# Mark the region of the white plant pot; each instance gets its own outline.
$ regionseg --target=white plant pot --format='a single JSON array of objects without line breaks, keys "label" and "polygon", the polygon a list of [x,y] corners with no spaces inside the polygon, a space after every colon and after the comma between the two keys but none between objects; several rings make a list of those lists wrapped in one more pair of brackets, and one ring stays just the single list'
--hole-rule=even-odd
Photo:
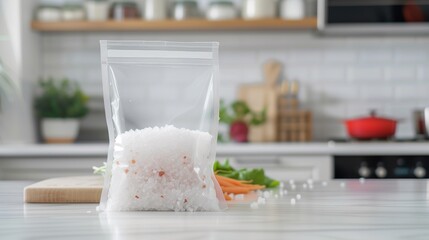
[{"label": "white plant pot", "polygon": [[41,123],[41,127],[42,135],[43,139],[48,143],[73,143],[76,139],[78,135],[80,122],[79,119],[69,118],[62,119],[60,118],[44,118]]}]

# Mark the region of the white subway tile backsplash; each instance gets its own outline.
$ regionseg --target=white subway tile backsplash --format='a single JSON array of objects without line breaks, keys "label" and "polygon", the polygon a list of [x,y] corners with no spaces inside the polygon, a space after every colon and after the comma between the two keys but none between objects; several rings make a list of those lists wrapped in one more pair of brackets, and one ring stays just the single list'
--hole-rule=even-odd
[{"label": "white subway tile backsplash", "polygon": [[238,90],[239,85],[221,85],[219,92],[220,98],[224,100],[226,103],[234,101],[237,98]]},{"label": "white subway tile backsplash", "polygon": [[425,64],[418,66],[417,73],[417,77],[418,81],[425,82],[429,83],[429,62],[426,64]]},{"label": "white subway tile backsplash", "polygon": [[345,128],[343,122],[338,120],[339,121],[330,121],[326,123],[322,126],[323,128],[323,135],[324,139],[329,138],[343,138],[347,137],[346,129]]},{"label": "white subway tile backsplash", "polygon": [[384,81],[384,74],[383,67],[379,65],[358,65],[354,66],[350,66],[348,69],[347,76],[348,74],[348,79],[353,82],[380,82]]},{"label": "white subway tile backsplash", "polygon": [[220,50],[219,58],[220,60],[220,65],[240,65],[253,64],[257,63],[258,57],[258,56],[257,52],[253,51],[225,51],[221,49]]},{"label": "white subway tile backsplash", "polygon": [[318,106],[319,118],[322,118],[337,121],[342,121],[346,116],[346,112],[347,110],[345,105],[340,102],[336,102],[338,103],[328,104],[326,103],[319,107]]},{"label": "white subway tile backsplash", "polygon": [[289,58],[291,62],[304,64],[305,63],[321,63],[323,59],[323,54],[321,50],[317,48],[306,48],[304,49],[296,49],[290,50],[290,58]]},{"label": "white subway tile backsplash", "polygon": [[[376,109],[380,114],[391,115],[396,118],[411,119],[410,112],[417,107],[429,106],[429,56],[428,41],[426,37],[397,37],[336,37],[324,38],[305,32],[276,32],[253,33],[255,32],[225,33],[212,32],[203,34],[186,32],[169,33],[165,32],[155,33],[130,33],[118,34],[113,32],[99,33],[68,33],[42,34],[42,58],[40,62],[43,76],[68,77],[78,81],[86,92],[100,100],[102,95],[99,49],[99,39],[123,39],[189,41],[219,41],[221,47],[220,54],[221,84],[219,89],[221,97],[229,103],[236,98],[238,87],[242,84],[262,83],[264,79],[262,68],[262,64],[271,59],[276,59],[284,64],[284,72],[280,80],[298,80],[301,84],[300,97],[303,106],[314,112],[314,133],[315,139],[346,136],[341,119],[368,115],[371,109]],[[142,94],[149,100],[164,98],[173,99],[179,97],[173,86],[180,83],[172,83]],[[409,121],[405,121],[398,129],[398,134],[402,136],[411,135],[413,130]],[[100,104],[91,104],[91,108],[100,111]],[[155,109],[153,114],[163,114]],[[98,116],[90,118],[101,119],[99,111]],[[168,111],[167,107],[162,111]]]},{"label": "white subway tile backsplash", "polygon": [[286,65],[284,68],[283,72],[282,81],[285,80],[293,81],[297,80],[302,81],[308,80],[312,80],[312,75],[310,71],[309,67],[307,67],[299,65]]},{"label": "white subway tile backsplash", "polygon": [[400,49],[396,49],[394,53],[395,55],[395,62],[406,63],[408,62],[413,63],[425,61],[428,59],[427,52],[427,50],[423,48],[416,48],[410,49],[402,48]]},{"label": "white subway tile backsplash", "polygon": [[331,64],[329,65],[321,65],[313,66],[310,77],[311,80],[319,82],[326,82],[328,83],[333,82],[337,82],[342,83],[347,82],[347,69],[345,65],[339,64]]},{"label": "white subway tile backsplash", "polygon": [[397,81],[403,83],[412,83],[416,81],[417,77],[417,68],[413,66],[403,66],[393,65],[386,68],[386,79],[389,81]]},{"label": "white subway tile backsplash", "polygon": [[393,62],[394,58],[393,57],[393,50],[389,48],[377,49],[379,48],[375,49],[371,49],[359,50],[358,55],[358,61],[362,63],[386,63]]},{"label": "white subway tile backsplash", "polygon": [[395,89],[395,98],[398,100],[414,100],[423,99],[428,95],[429,89],[429,84],[425,85],[419,84],[410,84],[406,85],[399,85],[395,86],[394,91]]},{"label": "white subway tile backsplash", "polygon": [[377,115],[382,115],[386,114],[386,107],[383,103],[371,101],[364,101],[360,100],[360,101],[353,102],[349,102],[347,105],[347,112],[346,114],[347,118],[355,118],[369,116],[371,112],[371,111],[375,111]]},{"label": "white subway tile backsplash", "polygon": [[360,92],[360,98],[364,100],[369,100],[371,101],[375,100],[384,101],[387,99],[392,99],[393,95],[393,91],[392,87],[388,84],[369,84],[365,86],[362,86],[359,88]]},{"label": "white subway tile backsplash", "polygon": [[335,48],[331,48],[324,50],[324,56],[323,60],[324,62],[343,63],[352,63],[357,60],[357,55],[356,50],[338,50]]},{"label": "white subway tile backsplash", "polygon": [[340,102],[354,100],[359,99],[359,96],[358,85],[354,84],[346,84],[342,83],[344,84],[326,84],[322,86],[322,93],[325,101],[334,102]]}]

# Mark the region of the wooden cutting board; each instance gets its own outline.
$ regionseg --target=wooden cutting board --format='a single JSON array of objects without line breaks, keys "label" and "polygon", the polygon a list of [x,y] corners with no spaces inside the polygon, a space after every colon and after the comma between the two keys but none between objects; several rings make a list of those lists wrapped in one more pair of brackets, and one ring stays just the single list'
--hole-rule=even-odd
[{"label": "wooden cutting board", "polygon": [[267,111],[267,119],[266,123],[259,126],[253,126],[250,128],[249,139],[252,142],[273,142],[277,140],[277,101],[279,93],[277,82],[280,76],[282,68],[281,63],[274,60],[270,60],[264,66],[265,81],[261,84],[242,85],[239,90],[238,94],[238,98],[246,102],[252,111],[260,112],[265,108]]},{"label": "wooden cutting board", "polygon": [[79,177],[69,177],[48,179],[28,186],[24,189],[24,201],[27,203],[99,203],[103,186],[103,176],[81,176]]}]

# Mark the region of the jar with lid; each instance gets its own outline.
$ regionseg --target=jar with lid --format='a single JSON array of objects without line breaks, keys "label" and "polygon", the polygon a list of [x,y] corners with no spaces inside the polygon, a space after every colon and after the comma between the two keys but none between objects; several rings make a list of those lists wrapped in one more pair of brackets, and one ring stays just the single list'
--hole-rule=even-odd
[{"label": "jar with lid", "polygon": [[276,16],[276,10],[277,0],[243,0],[242,11],[242,17],[245,19],[258,19],[271,18],[275,18]]},{"label": "jar with lid", "polygon": [[144,4],[144,19],[147,20],[162,20],[167,18],[167,1],[165,0],[146,0]]},{"label": "jar with lid", "polygon": [[78,5],[65,5],[62,9],[62,20],[67,21],[76,21],[83,20],[85,17],[85,12],[82,6]]},{"label": "jar with lid", "polygon": [[173,13],[173,18],[176,20],[182,20],[187,19],[198,18],[200,15],[198,5],[196,1],[190,0],[179,0],[174,2]]},{"label": "jar with lid", "polygon": [[110,3],[106,0],[86,0],[84,4],[85,9],[88,22],[89,21],[104,21],[108,19],[108,15]]},{"label": "jar with lid", "polygon": [[206,14],[207,19],[212,20],[223,20],[234,19],[238,17],[237,9],[235,7],[234,3],[230,1],[218,0],[216,1],[212,1],[210,4]]},{"label": "jar with lid", "polygon": [[36,13],[36,18],[38,21],[47,22],[51,22],[60,21],[61,19],[61,10],[59,7],[51,5],[42,5],[38,7]]},{"label": "jar with lid", "polygon": [[117,1],[112,4],[109,15],[111,19],[117,20],[132,19],[139,18],[140,16],[139,10],[137,5],[135,2],[125,1]]},{"label": "jar with lid", "polygon": [[294,20],[303,19],[305,16],[305,5],[304,0],[283,0],[281,3],[280,14],[282,19],[289,19]]}]

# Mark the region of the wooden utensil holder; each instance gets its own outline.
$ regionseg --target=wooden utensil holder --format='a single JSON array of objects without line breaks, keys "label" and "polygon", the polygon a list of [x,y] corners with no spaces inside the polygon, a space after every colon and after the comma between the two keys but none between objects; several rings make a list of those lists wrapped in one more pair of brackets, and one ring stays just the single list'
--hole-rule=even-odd
[{"label": "wooden utensil holder", "polygon": [[290,98],[280,97],[278,103],[278,141],[283,142],[307,142],[312,140],[312,115],[310,111],[300,110],[299,107],[299,103],[298,99],[294,98]]}]

